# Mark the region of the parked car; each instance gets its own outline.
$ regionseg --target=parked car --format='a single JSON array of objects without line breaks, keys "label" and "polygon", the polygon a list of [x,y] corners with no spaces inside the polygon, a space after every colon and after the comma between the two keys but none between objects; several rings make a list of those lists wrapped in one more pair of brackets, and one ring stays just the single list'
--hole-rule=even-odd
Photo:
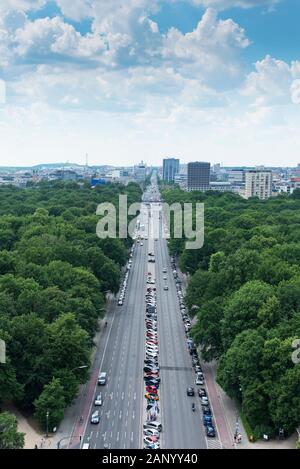
[{"label": "parked car", "polygon": [[209,438],[210,437],[214,438],[216,436],[216,432],[214,426],[212,425],[207,425],[206,428],[206,434]]},{"label": "parked car", "polygon": [[94,424],[99,424],[100,422],[100,415],[99,411],[96,411],[92,414],[91,419],[91,423]]},{"label": "parked car", "polygon": [[194,388],[190,386],[190,387],[187,388],[187,396],[193,396],[195,395]]}]

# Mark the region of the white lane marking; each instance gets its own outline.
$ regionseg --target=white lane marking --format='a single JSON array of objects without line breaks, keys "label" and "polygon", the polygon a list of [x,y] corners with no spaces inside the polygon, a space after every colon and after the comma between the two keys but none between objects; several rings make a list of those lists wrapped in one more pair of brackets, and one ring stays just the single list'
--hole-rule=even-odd
[{"label": "white lane marking", "polygon": [[137,396],[135,391],[133,399],[136,400]]},{"label": "white lane marking", "polygon": [[112,428],[114,425],[114,419],[112,422]]},{"label": "white lane marking", "polygon": [[118,443],[120,435],[118,431],[117,436],[117,438],[116,439]]},{"label": "white lane marking", "polygon": [[134,421],[135,417],[135,412],[133,411],[132,418]]},{"label": "white lane marking", "polygon": [[133,431],[131,434],[131,442],[133,442],[133,437],[134,439]]},{"label": "white lane marking", "polygon": [[96,438],[98,439],[99,435],[99,430],[96,434]]},{"label": "white lane marking", "polygon": [[94,448],[95,450],[97,446],[97,443],[95,443]]},{"label": "white lane marking", "polygon": [[124,392],[123,391],[121,398],[123,401],[125,396]]},{"label": "white lane marking", "polygon": [[119,416],[120,421],[122,418],[122,411],[120,411]]}]

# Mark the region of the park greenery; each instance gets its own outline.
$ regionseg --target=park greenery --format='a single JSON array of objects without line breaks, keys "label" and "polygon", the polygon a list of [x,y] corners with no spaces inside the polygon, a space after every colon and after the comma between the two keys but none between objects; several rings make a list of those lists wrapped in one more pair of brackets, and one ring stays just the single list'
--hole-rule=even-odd
[{"label": "park greenery", "polygon": [[96,227],[100,217],[96,215],[96,207],[103,202],[112,202],[118,211],[119,195],[124,194],[128,196],[128,205],[141,200],[141,187],[131,182],[126,187],[119,184],[109,184],[91,189],[87,183],[42,182],[27,189],[0,187],[0,338],[6,342],[7,354],[7,364],[0,364],[0,401],[13,401],[22,409],[35,414],[42,427],[46,428],[46,413],[49,412],[49,431],[57,426],[63,418],[64,410],[76,397],[80,384],[88,380],[91,351],[93,346],[93,339],[106,306],[106,292],[118,292],[122,267],[126,264],[131,239],[99,239],[96,234]]},{"label": "park greenery", "polygon": [[254,437],[258,438],[265,434],[276,436],[281,427],[287,436],[300,426],[300,365],[292,362],[293,341],[300,338],[300,190],[295,191],[292,196],[283,195],[264,201],[254,198],[246,200],[234,193],[200,192],[187,193],[174,186],[163,190],[163,200],[168,203],[201,202],[205,204],[205,242],[203,248],[198,250],[186,250],[184,240],[171,238],[169,245],[171,253],[179,258],[180,268],[191,275],[187,293],[187,302],[191,313],[198,316],[192,331],[194,338],[201,347],[203,358],[207,361],[217,360],[218,366],[217,380],[231,398],[235,399],[252,430]]}]

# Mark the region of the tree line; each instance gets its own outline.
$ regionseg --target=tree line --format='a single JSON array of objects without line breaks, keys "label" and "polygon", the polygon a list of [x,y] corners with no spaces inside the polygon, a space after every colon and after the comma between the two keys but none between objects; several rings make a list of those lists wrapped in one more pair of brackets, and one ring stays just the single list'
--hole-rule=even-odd
[{"label": "tree line", "polygon": [[272,436],[278,435],[279,428],[288,436],[300,425],[300,364],[295,363],[292,359],[294,341],[300,338],[300,190],[295,191],[291,196],[284,195],[264,201],[254,198],[246,200],[234,193],[200,192],[186,193],[176,187],[164,190],[163,197],[167,203],[201,202],[205,203],[205,242],[203,248],[197,251],[185,250],[184,240],[172,238],[169,243],[172,254],[178,256],[181,269],[191,275],[187,293],[187,302],[191,313],[197,316],[197,322],[192,331],[194,338],[201,347],[203,357],[206,361],[217,360],[218,365],[217,380],[230,397],[237,401],[252,430],[254,437],[259,438],[266,433]]},{"label": "tree line", "polygon": [[[108,291],[116,293],[119,288],[121,270],[127,260],[131,239],[99,239],[96,235],[96,226],[99,219],[95,211],[99,203],[112,202],[118,211],[118,195],[123,194],[128,195],[128,205],[141,200],[141,187],[131,182],[126,187],[119,184],[110,184],[92,189],[86,184],[56,182],[44,182],[27,189],[20,189],[13,187],[0,187],[0,338],[6,342],[7,354],[7,364],[0,364],[0,401],[13,400],[21,408],[28,412],[34,413],[44,430],[46,426],[46,413],[49,412],[48,424],[50,430],[57,426],[64,416],[64,410],[76,397],[80,385],[88,379],[93,338],[98,328],[99,320],[104,314],[106,305],[106,295]],[[0,427],[2,418],[6,421],[8,417],[0,414]]]}]

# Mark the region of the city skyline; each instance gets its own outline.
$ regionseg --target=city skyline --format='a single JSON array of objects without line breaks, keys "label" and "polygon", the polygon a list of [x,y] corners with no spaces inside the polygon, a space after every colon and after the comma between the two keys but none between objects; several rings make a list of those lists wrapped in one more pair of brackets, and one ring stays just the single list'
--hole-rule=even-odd
[{"label": "city skyline", "polygon": [[163,155],[178,155],[182,163],[199,160],[208,161],[213,164],[221,161],[225,166],[296,166],[299,161],[300,62],[297,47],[300,37],[298,25],[300,6],[295,0],[137,0],[121,1],[83,0],[70,7],[66,0],[50,0],[20,1],[4,0],[0,6],[0,78],[2,82],[0,101],[1,164],[8,166],[26,166],[67,160],[84,165],[86,152],[91,165],[110,164],[116,166],[137,164],[143,159],[154,165],[160,165]]}]

